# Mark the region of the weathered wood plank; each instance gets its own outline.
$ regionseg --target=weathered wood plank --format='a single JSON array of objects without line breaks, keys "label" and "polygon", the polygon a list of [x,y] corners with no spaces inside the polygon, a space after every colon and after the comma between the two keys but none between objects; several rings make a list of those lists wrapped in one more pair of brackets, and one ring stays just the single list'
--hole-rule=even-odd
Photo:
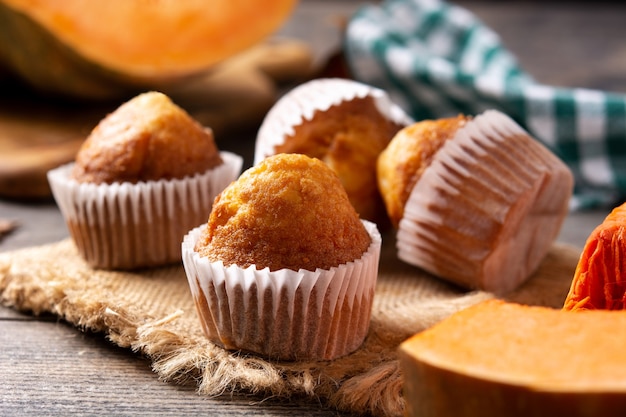
[{"label": "weathered wood plank", "polygon": [[31,315],[25,313],[21,313],[10,308],[5,307],[0,305],[0,321],[3,320],[26,321],[33,321],[38,320],[42,321],[49,320],[54,320],[53,316],[49,316],[36,318]]},{"label": "weathered wood plank", "polygon": [[220,399],[211,399],[199,396],[193,386],[180,386],[159,380],[150,369],[149,361],[133,353],[129,350],[116,347],[99,335],[83,333],[62,322],[51,322],[12,320],[0,320],[0,373],[2,380],[0,387],[0,416],[45,416],[90,415],[125,416],[176,416],[197,414],[202,415],[251,416],[305,416],[320,417],[343,415],[310,402],[279,403],[271,400],[265,401],[261,398],[227,397]]}]

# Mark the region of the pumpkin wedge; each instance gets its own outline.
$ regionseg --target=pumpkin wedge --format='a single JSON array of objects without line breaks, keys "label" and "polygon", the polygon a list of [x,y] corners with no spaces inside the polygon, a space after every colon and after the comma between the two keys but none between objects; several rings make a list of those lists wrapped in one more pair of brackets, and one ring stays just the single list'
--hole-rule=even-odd
[{"label": "pumpkin wedge", "polygon": [[566,297],[563,308],[565,310],[597,309],[620,310],[626,309],[626,202],[611,211],[599,226],[593,230],[586,242],[577,265],[569,292]]},{"label": "pumpkin wedge", "polygon": [[262,2],[243,0],[160,0],[154,1],[134,0],[85,1],[81,0],[0,0],[0,67],[6,67],[40,90],[84,98],[117,98],[135,91],[149,88],[165,90],[167,86],[204,71],[223,60],[255,44],[275,31],[288,18],[297,0],[273,0]]},{"label": "pumpkin wedge", "polygon": [[402,343],[399,352],[404,378],[404,394],[407,417],[550,417],[559,416],[578,417],[589,416],[620,417],[626,415],[626,362],[623,343],[626,339],[626,314],[620,311],[588,310],[575,313],[547,307],[530,306],[497,300],[489,300],[460,311]]}]

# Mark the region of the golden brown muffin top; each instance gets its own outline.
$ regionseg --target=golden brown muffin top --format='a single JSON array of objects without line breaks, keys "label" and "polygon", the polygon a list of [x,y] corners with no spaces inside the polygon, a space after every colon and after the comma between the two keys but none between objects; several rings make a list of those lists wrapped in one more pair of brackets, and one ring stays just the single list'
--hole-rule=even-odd
[{"label": "golden brown muffin top", "polygon": [[275,147],[275,153],[299,153],[321,159],[338,174],[351,202],[361,217],[371,221],[380,222],[387,216],[376,183],[376,159],[392,138],[403,126],[388,119],[379,111],[373,97],[367,96],[342,102],[325,110],[317,110],[311,118],[294,127],[294,133],[286,137],[284,143]]},{"label": "golden brown muffin top", "polygon": [[81,147],[77,155],[72,177],[80,182],[103,183],[149,181],[163,179],[178,179],[204,172],[222,163],[211,130],[202,126],[186,112],[175,104],[164,94],[157,92],[148,92],[137,96],[122,105],[103,119],[92,131]]},{"label": "golden brown muffin top", "polygon": [[464,126],[471,118],[460,114],[456,117],[420,121],[404,128],[397,133],[383,152],[378,156],[377,165],[378,185],[386,205],[388,214],[395,227],[399,224],[404,212],[404,207],[416,183],[446,140],[453,138],[460,127]]},{"label": "golden brown muffin top", "polygon": [[211,261],[223,261],[226,266],[235,264],[243,268],[255,264],[257,269],[268,267],[273,271],[284,268],[295,270],[302,269],[313,271],[317,268],[328,269],[360,258],[370,245],[371,239],[359,218],[336,174],[320,160],[299,154],[279,154],[267,158],[254,167],[248,169],[216,198],[206,227],[194,249]]}]

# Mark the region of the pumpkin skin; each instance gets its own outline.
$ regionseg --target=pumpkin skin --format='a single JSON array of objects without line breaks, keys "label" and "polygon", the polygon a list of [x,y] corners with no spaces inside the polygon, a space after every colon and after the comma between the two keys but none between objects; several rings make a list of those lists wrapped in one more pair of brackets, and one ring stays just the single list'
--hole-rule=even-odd
[{"label": "pumpkin skin", "polygon": [[246,0],[113,0],[89,2],[82,0],[0,0],[0,66],[14,73],[38,90],[79,98],[110,99],[127,96],[141,90],[152,89],[166,90],[206,71],[220,62],[254,45],[275,31],[290,15],[297,0],[271,0],[263,3]]}]

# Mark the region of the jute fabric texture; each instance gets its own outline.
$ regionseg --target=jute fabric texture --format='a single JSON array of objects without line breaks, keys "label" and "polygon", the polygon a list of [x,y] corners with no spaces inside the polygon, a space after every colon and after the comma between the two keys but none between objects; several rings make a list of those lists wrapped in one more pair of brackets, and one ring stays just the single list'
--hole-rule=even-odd
[{"label": "jute fabric texture", "polygon": [[[114,272],[91,269],[80,257],[71,239],[50,244],[7,252],[0,254],[0,291],[2,304],[35,315],[51,312],[81,330],[102,332],[114,343],[149,358],[156,375],[168,384],[196,383],[199,394],[210,396],[224,396],[234,392],[254,395],[260,398],[275,397],[283,399],[309,397],[328,407],[361,415],[386,416],[401,416],[403,411],[402,374],[397,358],[397,348],[402,341],[459,310],[494,296],[486,292],[462,290],[397,260],[393,238],[383,236],[383,250],[369,333],[362,347],[348,356],[325,362],[272,362],[253,355],[227,351],[209,342],[203,335],[182,265],[131,272]],[[570,246],[555,243],[529,282],[505,298],[513,302],[561,308],[569,287],[581,250]]]}]

